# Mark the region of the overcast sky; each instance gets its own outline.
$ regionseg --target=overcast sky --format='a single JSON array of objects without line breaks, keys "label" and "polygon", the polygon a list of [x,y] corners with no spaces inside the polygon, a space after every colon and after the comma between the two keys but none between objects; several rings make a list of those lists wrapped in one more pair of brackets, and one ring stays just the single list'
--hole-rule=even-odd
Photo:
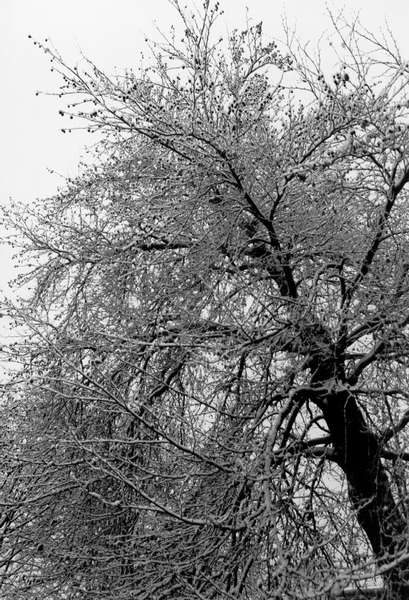
[{"label": "overcast sky", "polygon": [[[0,202],[6,202],[11,197],[28,202],[34,198],[52,194],[63,179],[49,173],[48,167],[64,175],[74,175],[83,147],[90,139],[85,133],[61,134],[62,121],[58,114],[61,104],[57,97],[35,96],[35,91],[56,91],[60,81],[51,71],[46,57],[28,40],[28,34],[40,40],[48,37],[71,65],[78,62],[82,52],[109,73],[137,64],[139,51],[143,50],[145,37],[156,37],[155,24],[165,32],[175,19],[175,11],[166,0],[0,0],[0,51],[2,92],[0,96],[2,123],[0,153]],[[290,24],[296,25],[299,34],[305,39],[315,40],[329,25],[326,10],[326,3],[336,9],[344,8],[349,15],[359,10],[364,26],[377,33],[387,20],[405,56],[409,59],[409,37],[407,33],[409,10],[406,0],[352,0],[340,1],[308,0],[221,0],[226,30],[243,25],[247,5],[254,22],[262,20],[267,33],[280,38],[281,20],[284,12]],[[7,255],[3,250],[1,269],[3,277],[10,272]]]}]

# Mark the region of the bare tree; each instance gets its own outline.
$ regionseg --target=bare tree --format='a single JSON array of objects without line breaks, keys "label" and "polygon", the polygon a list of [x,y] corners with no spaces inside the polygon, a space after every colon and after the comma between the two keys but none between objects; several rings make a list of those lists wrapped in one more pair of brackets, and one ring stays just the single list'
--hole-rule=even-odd
[{"label": "bare tree", "polygon": [[217,41],[218,6],[205,1],[200,14],[185,13],[174,0],[184,31],[182,41],[177,29],[152,48],[153,64],[113,79],[88,62],[72,70],[56,52],[38,42],[64,80],[60,93],[70,103],[60,111],[63,119],[86,119],[88,129],[98,135],[94,162],[53,197],[21,209],[14,207],[6,217],[31,267],[22,282],[33,287],[31,296],[8,311],[29,334],[11,350],[23,367],[3,403],[2,556],[2,598],[21,598],[227,599],[317,598],[382,577],[387,598],[409,598],[406,426],[409,422],[407,365],[409,310],[408,247],[408,68],[392,40],[378,41],[358,24],[333,20],[338,65],[334,73],[301,46],[264,42],[261,23]]}]

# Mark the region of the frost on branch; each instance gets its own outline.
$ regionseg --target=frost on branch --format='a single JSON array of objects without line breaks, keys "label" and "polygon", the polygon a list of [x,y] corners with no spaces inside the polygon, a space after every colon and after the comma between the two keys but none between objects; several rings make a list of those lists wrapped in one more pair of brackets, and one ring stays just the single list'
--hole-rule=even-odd
[{"label": "frost on branch", "polygon": [[65,132],[83,125],[96,135],[95,160],[56,195],[6,216],[28,265],[20,283],[33,286],[32,294],[7,311],[29,335],[9,352],[23,365],[20,374],[4,388],[2,510],[3,518],[2,598],[143,598],[151,600],[318,598],[345,587],[366,586],[378,573],[389,593],[405,598],[408,580],[406,462],[408,319],[408,69],[392,44],[379,43],[358,25],[333,21],[339,45],[334,69],[305,47],[264,41],[261,23],[219,39],[216,4],[207,3],[192,16],[175,2],[182,23],[151,46],[152,62],[115,78],[102,72],[89,59],[72,69],[51,47],[41,46],[62,78],[60,114]]}]

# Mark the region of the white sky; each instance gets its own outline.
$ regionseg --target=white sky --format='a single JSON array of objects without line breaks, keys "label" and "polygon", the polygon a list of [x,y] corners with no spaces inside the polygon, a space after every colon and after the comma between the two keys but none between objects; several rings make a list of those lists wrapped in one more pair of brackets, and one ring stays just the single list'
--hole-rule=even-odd
[{"label": "white sky", "polygon": [[[154,21],[164,32],[175,19],[175,10],[164,0],[0,0],[0,57],[2,92],[0,96],[1,131],[0,158],[0,203],[7,202],[9,197],[28,202],[34,198],[52,194],[63,180],[47,171],[48,167],[64,175],[74,175],[84,145],[93,139],[81,132],[65,135],[60,132],[64,120],[58,115],[58,110],[64,107],[58,98],[35,95],[36,90],[56,91],[60,81],[50,70],[49,62],[28,38],[28,33],[39,40],[48,37],[71,65],[79,61],[81,51],[109,73],[137,64],[138,53],[143,49],[145,36],[155,37]],[[295,24],[301,37],[315,41],[329,25],[324,0],[221,0],[226,28],[232,29],[243,25],[246,5],[254,22],[263,21],[265,31],[280,38],[281,18],[284,12],[290,24]],[[409,6],[406,0],[333,0],[327,3],[335,9],[345,8],[348,15],[360,11],[362,23],[371,31],[379,32],[387,19],[405,57],[409,58],[409,37],[407,32],[409,12]],[[7,251],[0,252],[0,287],[11,271]]]}]

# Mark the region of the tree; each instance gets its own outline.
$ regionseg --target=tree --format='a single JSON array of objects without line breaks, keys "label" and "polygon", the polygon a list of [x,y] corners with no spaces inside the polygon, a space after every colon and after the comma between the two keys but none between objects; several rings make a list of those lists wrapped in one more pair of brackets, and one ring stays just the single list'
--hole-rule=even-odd
[{"label": "tree", "polygon": [[70,102],[61,117],[86,119],[88,130],[99,135],[94,161],[54,196],[6,216],[32,266],[21,281],[34,289],[8,312],[28,334],[9,351],[24,367],[5,389],[3,405],[2,597],[26,598],[225,599],[317,598],[382,577],[387,598],[409,598],[407,459],[409,310],[407,185],[409,180],[408,69],[392,40],[379,41],[360,26],[333,19],[338,65],[333,75],[302,46],[264,43],[261,23],[217,41],[218,5],[205,2],[199,15],[184,12],[174,0],[185,31],[181,41],[177,30],[152,48],[154,64],[112,79],[87,60],[83,68],[70,68],[56,52],[40,44],[64,79],[60,94]]}]

